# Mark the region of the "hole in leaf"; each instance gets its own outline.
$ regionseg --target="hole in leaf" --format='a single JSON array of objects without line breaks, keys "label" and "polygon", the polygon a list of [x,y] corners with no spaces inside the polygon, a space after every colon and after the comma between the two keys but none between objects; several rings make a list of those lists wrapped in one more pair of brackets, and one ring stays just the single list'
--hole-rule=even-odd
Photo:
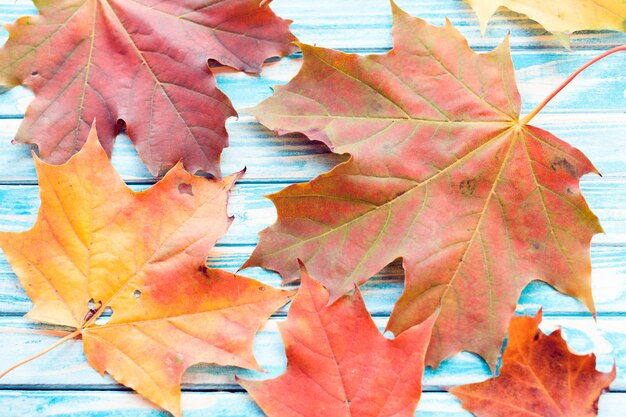
[{"label": "hole in leaf", "polygon": [[135,290],[133,294],[136,299],[139,299],[140,298],[142,293],[140,292],[142,291],[136,290]]},{"label": "hole in leaf", "polygon": [[38,71],[34,71],[30,74],[33,76],[35,76],[39,75],[39,72]]},{"label": "hole in leaf", "polygon": [[180,194],[186,194],[191,196],[195,195],[193,193],[193,188],[191,184],[185,183],[180,183],[178,186],[178,190]]},{"label": "hole in leaf", "polygon": [[113,311],[110,307],[106,307],[103,312],[102,316],[97,320],[97,324],[100,325],[106,325],[110,320],[113,313]]}]

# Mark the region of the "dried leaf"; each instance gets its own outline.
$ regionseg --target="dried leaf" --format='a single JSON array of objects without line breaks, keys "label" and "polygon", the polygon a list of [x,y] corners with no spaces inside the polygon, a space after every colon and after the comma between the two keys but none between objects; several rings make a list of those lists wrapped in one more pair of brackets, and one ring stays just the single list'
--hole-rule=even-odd
[{"label": "dried leaf", "polygon": [[364,416],[413,416],[421,393],[421,381],[424,368],[424,358],[430,335],[433,319],[408,330],[393,340],[388,340],[380,333],[366,309],[360,293],[357,288],[354,294],[344,296],[329,307],[329,292],[318,283],[302,267],[302,284],[291,306],[287,320],[279,326],[286,348],[288,363],[286,372],[278,378],[264,381],[238,380],[269,417],[331,416],[335,417]]},{"label": "dried leaf", "polygon": [[537,328],[543,316],[540,311],[535,317],[515,317],[511,322],[507,346],[503,356],[503,362],[499,376],[480,383],[469,384],[452,388],[448,390],[462,400],[464,408],[481,417],[517,416],[521,417],[556,416],[592,417],[597,415],[599,397],[616,377],[615,366],[609,374],[596,371],[596,359],[594,354],[579,356],[569,351],[560,329],[547,336]]},{"label": "dried leaf", "polygon": [[513,11],[527,15],[531,19],[537,21],[547,30],[554,33],[567,47],[569,43],[568,35],[575,31],[588,30],[605,30],[626,31],[626,2],[622,0],[563,0],[555,1],[527,0],[467,0],[478,16],[482,33],[486,32],[488,21],[500,6],[504,6]]},{"label": "dried leaf", "polygon": [[317,277],[330,291],[332,301],[402,256],[406,275],[405,290],[394,309],[388,327],[395,335],[426,319],[440,307],[427,357],[427,365],[437,366],[441,360],[461,350],[478,353],[493,367],[521,291],[532,280],[544,280],[560,291],[582,300],[592,312],[594,308],[591,291],[589,246],[592,236],[602,230],[595,215],[590,211],[579,189],[579,177],[596,169],[582,153],[549,133],[519,120],[521,103],[507,41],[488,54],[475,54],[460,33],[448,22],[444,27],[435,27],[402,11],[393,4],[393,49],[385,55],[359,56],[302,44],[304,63],[299,75],[252,111],[263,124],[280,133],[301,132],[313,140],[324,141],[335,153],[350,153],[353,158],[308,183],[293,185],[269,197],[277,207],[278,222],[261,232],[260,243],[245,266],[260,266],[280,272],[286,282],[297,279],[298,267],[294,259],[302,259],[313,276]]},{"label": "dried leaf", "polygon": [[23,17],[8,27],[10,38],[0,53],[0,84],[11,86],[23,85],[33,90],[36,95],[15,138],[17,142],[35,144],[38,148],[40,157],[51,164],[63,163],[82,147],[92,121],[98,120],[101,141],[109,156],[116,136],[124,127],[152,174],[163,173],[181,159],[189,172],[201,170],[220,177],[219,160],[222,149],[229,144],[224,120],[236,113],[227,97],[218,88],[206,60],[212,60],[248,72],[260,72],[262,61],[273,56],[284,56],[293,51],[295,38],[288,30],[289,22],[276,17],[268,6],[260,6],[259,0],[178,1],[130,0],[37,0],[36,5],[41,15]]},{"label": "dried leaf", "polygon": [[[187,367],[201,362],[260,369],[252,353],[254,335],[270,314],[289,300],[291,293],[270,288],[259,282],[219,270],[208,270],[205,265],[206,254],[231,223],[226,211],[229,190],[242,173],[229,176],[220,181],[189,175],[179,163],[157,184],[143,192],[131,192],[110,164],[93,129],[83,149],[62,166],[51,166],[35,158],[41,189],[41,206],[36,224],[31,230],[19,233],[0,232],[0,246],[34,304],[27,317],[42,322],[74,327],[78,330],[69,337],[83,336],[86,356],[91,365],[101,373],[107,372],[118,381],[176,415],[180,416],[180,380]],[[97,325],[94,321],[108,305],[114,312],[106,325]],[[99,307],[90,311],[90,298]]]}]

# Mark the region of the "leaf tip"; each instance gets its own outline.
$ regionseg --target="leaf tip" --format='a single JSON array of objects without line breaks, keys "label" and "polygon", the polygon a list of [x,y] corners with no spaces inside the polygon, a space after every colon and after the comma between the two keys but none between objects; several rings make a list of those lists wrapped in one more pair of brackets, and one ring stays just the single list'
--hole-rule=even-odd
[{"label": "leaf tip", "polygon": [[481,37],[484,37],[486,33],[488,24],[488,19],[480,19],[480,20],[479,24],[480,28]]},{"label": "leaf tip", "polygon": [[397,20],[398,19],[402,17],[404,17],[408,14],[401,8],[400,8],[394,0],[390,0],[390,3],[392,11],[392,26],[398,23]]},{"label": "leaf tip", "polygon": [[555,37],[556,37],[558,41],[565,49],[570,50],[571,50],[571,42],[569,34],[568,34],[564,32],[552,32]]}]

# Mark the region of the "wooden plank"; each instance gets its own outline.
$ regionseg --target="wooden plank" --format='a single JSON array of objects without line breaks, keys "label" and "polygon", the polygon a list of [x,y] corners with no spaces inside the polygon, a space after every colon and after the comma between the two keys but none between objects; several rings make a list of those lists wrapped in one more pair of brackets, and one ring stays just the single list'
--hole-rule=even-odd
[{"label": "wooden plank", "polygon": [[[223,152],[222,165],[224,173],[236,172],[246,166],[247,170],[243,182],[275,182],[288,183],[308,180],[330,169],[335,165],[346,159],[346,156],[331,154],[323,144],[295,135],[277,137],[248,116],[228,124],[232,145]],[[623,150],[626,127],[626,112],[604,114],[599,113],[581,114],[540,114],[534,121],[536,125],[549,131],[586,153],[605,177],[626,175],[626,161]],[[29,147],[25,145],[12,145],[11,140],[18,128],[21,119],[0,120],[0,184],[11,184],[36,183],[36,176]],[[139,158],[133,145],[125,135],[120,135],[113,151],[112,162],[120,174],[131,183],[154,181]]]},{"label": "wooden plank", "polygon": [[[623,82],[623,73],[614,69],[624,67],[626,60],[625,54],[617,54],[600,61],[589,68],[570,86],[559,94],[545,111],[572,112],[619,112],[624,109]],[[516,69],[516,77],[522,97],[523,113],[527,113],[536,106],[562,81],[580,66],[599,54],[596,50],[578,51],[574,54],[565,50],[543,50],[519,51],[515,50],[511,55]],[[255,105],[272,94],[271,88],[275,85],[285,84],[300,70],[302,60],[299,54],[274,62],[266,64],[260,76],[253,76],[224,69],[217,71],[218,86],[228,95],[237,109],[241,110]],[[0,95],[0,117],[22,117],[33,95],[27,88],[16,87]],[[374,52],[365,50],[363,54]]]},{"label": "wooden plank", "polygon": [[[43,359],[33,361],[15,370],[0,381],[0,389],[18,389],[26,387],[30,389],[123,389],[108,376],[102,377],[88,365],[84,357],[81,340],[72,340],[49,353]],[[566,339],[573,350],[580,353],[595,352],[598,356],[598,369],[609,371],[615,358],[618,370],[617,379],[611,386],[614,391],[626,391],[626,316],[599,317],[596,324],[591,317],[545,317],[541,328],[550,332],[558,325],[563,327]],[[236,389],[237,385],[234,381],[235,374],[248,378],[262,379],[279,375],[283,372],[286,365],[284,350],[276,325],[284,318],[272,318],[257,336],[255,343],[255,355],[267,374],[227,367],[199,365],[192,368],[183,376],[183,386],[187,389],[197,390]],[[54,343],[55,337],[33,333],[33,329],[46,329],[45,325],[33,324],[22,318],[10,317],[0,317],[0,338],[4,341],[0,347],[0,369],[7,368],[17,361],[35,354]],[[427,368],[423,379],[424,391],[437,391],[440,387],[480,381],[489,377],[490,371],[481,359],[471,353],[460,353],[442,363],[438,369]],[[388,318],[375,318],[375,322],[382,331]]]},{"label": "wooden plank", "polygon": [[[592,249],[593,281],[593,292],[596,303],[596,310],[599,315],[626,314],[626,247],[605,247],[599,246]],[[532,282],[521,294],[517,308],[518,314],[531,314],[543,306],[545,315],[590,315],[585,306],[577,300],[558,292],[543,282]],[[373,316],[388,316],[403,289],[403,270],[400,262],[395,262],[377,274],[361,288],[368,309]],[[0,256],[0,310],[3,314],[22,315],[31,309],[32,304],[4,257]],[[222,247],[214,248],[209,258],[210,267],[236,272],[251,253],[253,246],[233,247]],[[243,275],[257,279],[276,288],[280,285],[280,277],[276,274],[256,267],[239,272]]]},{"label": "wooden plank", "polygon": [[[332,0],[319,0],[307,3],[289,0],[273,0],[272,8],[282,17],[294,20],[292,30],[301,41],[334,48],[388,48],[390,44],[389,28],[391,23],[389,2],[382,0],[346,0],[339,2]],[[491,48],[498,44],[510,31],[513,48],[562,48],[558,41],[538,24],[518,14],[504,10],[491,20],[486,36],[481,37],[476,16],[466,3],[458,0],[431,0],[427,1],[397,0],[397,4],[409,13],[423,18],[433,24],[442,25],[446,15],[470,41],[473,47]],[[626,37],[623,33],[606,31],[581,33],[572,36],[572,46],[576,48],[598,48],[625,42]],[[1,0],[0,5],[0,23],[7,23],[22,15],[37,13],[29,0]]]},{"label": "wooden plank", "polygon": [[[109,392],[87,391],[80,392],[64,391],[1,391],[0,402],[11,416],[18,416],[22,417],[40,415],[60,417],[108,417],[114,415],[118,417],[170,417],[167,413],[158,410],[146,400],[136,394],[128,392]],[[260,417],[265,416],[247,394],[239,392],[182,392],[182,406],[185,417]],[[415,417],[471,417],[472,414],[464,410],[458,400],[449,393],[427,392],[422,394]],[[621,412],[626,401],[626,393],[606,393],[600,397],[598,417],[624,417]]]},{"label": "wooden plank", "polygon": [[[600,314],[597,328],[581,304],[537,282],[530,285],[521,296],[517,313],[532,313],[544,304],[546,328],[564,324],[568,340],[578,352],[597,351],[601,369],[608,370],[615,357],[619,376],[612,389],[626,391],[626,221],[626,163],[623,154],[623,134],[626,123],[623,75],[614,68],[624,68],[625,57],[615,56],[596,65],[564,91],[534,122],[584,150],[608,179],[586,178],[582,188],[592,207],[601,218],[609,235],[597,237],[593,248],[594,290]],[[244,112],[240,120],[228,122],[232,146],[224,152],[223,169],[226,174],[248,166],[248,174],[235,191],[229,210],[238,217],[235,225],[210,256],[210,265],[235,271],[249,255],[258,231],[275,220],[273,207],[262,195],[279,190],[286,183],[308,180],[343,160],[341,156],[329,154],[324,147],[293,135],[279,139],[256,123]],[[74,341],[0,380],[0,415],[105,416],[166,416],[146,401],[92,370],[84,359],[80,341]],[[576,53],[564,50],[536,23],[510,12],[500,13],[492,22],[486,37],[480,38],[476,16],[460,0],[398,0],[399,6],[438,25],[446,14],[475,47],[485,51],[494,47],[511,31],[514,62],[526,113],[574,69],[606,48],[626,42],[625,33],[589,33],[573,36]],[[391,46],[389,5],[385,0],[321,0],[311,3],[289,0],[274,0],[273,8],[283,16],[294,20],[293,30],[302,41],[359,53],[383,52]],[[235,383],[232,375],[270,377],[283,371],[286,362],[276,323],[285,318],[283,309],[259,334],[254,351],[270,374],[260,375],[235,369],[206,366],[193,367],[184,377],[185,416],[262,416],[260,411]],[[18,184],[37,184],[28,147],[9,145],[32,94],[22,87],[0,94],[0,138],[0,183],[11,184],[0,186],[0,230],[24,230],[33,223],[39,203],[36,187]],[[55,338],[34,334],[33,330],[46,328],[15,316],[28,310],[31,305],[2,255],[0,260],[0,370],[52,344]],[[218,69],[218,83],[240,110],[253,105],[271,94],[270,86],[287,82],[298,70],[302,61],[296,56],[269,64],[260,78]],[[437,371],[428,370],[424,379],[426,391],[439,390],[438,386],[478,381],[489,376],[486,366],[474,355],[463,353],[443,364]],[[368,305],[381,328],[402,288],[400,263],[394,263],[362,288]],[[141,184],[153,182],[127,138],[122,137],[114,150],[113,163],[127,181]],[[417,416],[469,416],[449,394],[438,392],[425,392]],[[0,22],[4,23],[34,11],[31,0],[0,0]],[[600,417],[623,415],[626,393],[614,393],[601,397]],[[278,275],[254,268],[244,273],[278,286]],[[230,389],[238,392],[188,392],[207,389],[212,390]]]},{"label": "wooden plank", "polygon": [[[273,183],[263,184],[249,184],[243,183],[234,187],[228,210],[236,217],[229,231],[218,243],[225,245],[250,245],[258,243],[257,232],[274,222],[276,216],[273,204],[263,196],[280,190],[286,185]],[[606,234],[596,236],[593,242],[599,244],[626,244],[626,178],[619,177],[611,178],[602,178],[589,176],[582,181],[581,188],[591,208],[601,220]],[[0,231],[17,231],[26,230],[34,224],[40,203],[38,186],[32,185],[18,186],[0,185]],[[132,185],[133,190],[145,189],[148,185]]]}]

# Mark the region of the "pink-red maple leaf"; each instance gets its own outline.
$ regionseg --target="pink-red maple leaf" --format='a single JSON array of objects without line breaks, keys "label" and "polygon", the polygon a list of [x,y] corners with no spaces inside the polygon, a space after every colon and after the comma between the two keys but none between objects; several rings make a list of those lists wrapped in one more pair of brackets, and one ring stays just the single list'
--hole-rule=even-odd
[{"label": "pink-red maple leaf", "polygon": [[263,61],[269,57],[286,55],[293,51],[295,38],[288,30],[289,22],[277,17],[267,5],[260,6],[259,0],[164,0],[35,0],[40,15],[23,17],[7,27],[10,38],[0,53],[0,83],[7,86],[23,85],[33,90],[36,95],[15,138],[17,142],[35,144],[42,159],[53,164],[63,163],[82,147],[92,122],[97,118],[101,143],[110,156],[116,135],[125,128],[144,162],[154,175],[165,172],[181,159],[189,172],[201,170],[220,177],[219,160],[222,149],[229,144],[224,120],[236,114],[229,100],[218,88],[206,60],[211,60],[247,72],[259,72]]},{"label": "pink-red maple leaf", "polygon": [[262,123],[278,132],[299,132],[327,144],[335,153],[351,153],[351,159],[308,183],[294,185],[269,197],[277,207],[278,221],[260,234],[260,243],[245,266],[260,266],[279,272],[287,282],[298,278],[298,266],[294,259],[302,259],[310,272],[330,290],[332,301],[366,280],[395,259],[402,258],[406,276],[404,292],[395,307],[387,328],[397,334],[424,320],[440,308],[427,357],[427,365],[437,366],[441,360],[461,350],[476,352],[493,367],[520,294],[530,280],[543,280],[565,293],[578,298],[593,312],[589,247],[592,236],[602,230],[595,215],[590,211],[579,189],[580,176],[597,170],[581,152],[546,131],[527,124],[528,119],[519,119],[521,103],[507,41],[488,54],[476,54],[464,38],[448,21],[444,27],[434,27],[393,6],[393,49],[385,55],[360,56],[302,44],[304,63],[298,75],[253,111]]}]

